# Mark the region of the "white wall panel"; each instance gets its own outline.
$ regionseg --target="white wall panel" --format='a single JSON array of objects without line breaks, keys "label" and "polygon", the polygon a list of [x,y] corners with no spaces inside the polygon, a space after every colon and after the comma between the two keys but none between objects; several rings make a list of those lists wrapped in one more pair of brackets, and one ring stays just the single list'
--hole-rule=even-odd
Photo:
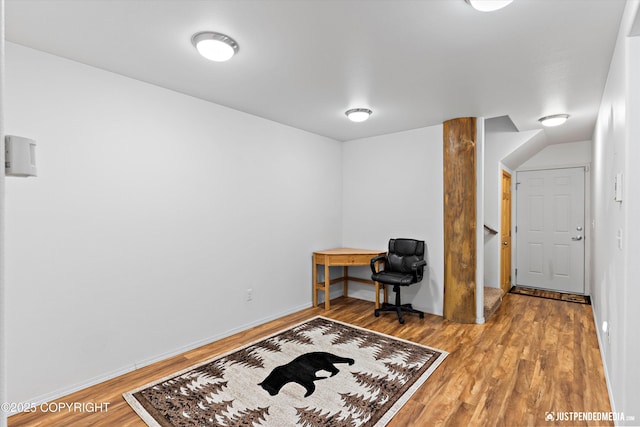
[{"label": "white wall panel", "polygon": [[[442,315],[444,262],[443,249],[443,202],[442,125],[346,142],[343,147],[343,172],[344,178],[343,201],[343,246],[386,250],[389,238],[405,237],[425,240],[428,248],[427,260],[429,265],[422,283],[402,290],[403,302],[412,303],[418,308],[434,314]],[[372,300],[374,295],[372,286],[352,283],[349,292],[358,297]],[[362,277],[371,277],[368,267],[357,272]]]},{"label": "white wall panel", "polygon": [[[339,142],[64,59],[8,43],[7,48],[6,132],[37,139],[39,177],[7,181],[7,264],[9,400],[17,402],[46,398],[220,337],[311,305],[311,251],[341,245],[342,173],[341,146]],[[246,290],[252,288],[253,301],[246,301]]]}]

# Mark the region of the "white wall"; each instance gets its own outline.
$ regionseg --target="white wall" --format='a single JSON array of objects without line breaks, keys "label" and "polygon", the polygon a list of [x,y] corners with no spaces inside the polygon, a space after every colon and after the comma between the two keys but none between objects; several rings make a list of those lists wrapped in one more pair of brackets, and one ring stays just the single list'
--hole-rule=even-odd
[{"label": "white wall", "polygon": [[[339,142],[37,51],[8,43],[6,67],[6,132],[36,139],[39,177],[7,180],[7,234],[6,238],[8,319],[8,400],[16,402],[44,400],[167,356],[311,305],[311,251],[341,245],[342,177],[341,146]],[[253,301],[245,301],[246,289],[253,289]]]},{"label": "white wall", "polygon": [[[488,125],[485,134],[484,165],[484,223],[499,232],[501,228],[501,201],[502,169],[506,170],[511,173],[513,168],[520,164],[511,162],[507,166],[502,161],[509,156],[517,157],[519,161],[523,161],[523,156],[538,149],[541,141],[540,136],[542,132],[539,130],[522,132],[502,130],[493,132]],[[489,234],[484,236],[484,286],[500,288],[500,247],[501,235],[497,234]],[[516,182],[512,173],[512,185]],[[528,144],[535,148],[527,148]],[[525,153],[516,155],[513,153]],[[485,122],[490,123],[491,119]]]},{"label": "white wall", "polygon": [[[343,246],[386,250],[389,238],[401,237],[424,239],[428,248],[428,268],[421,284],[412,286],[402,291],[403,303],[412,303],[417,308],[433,314],[442,315],[443,305],[443,278],[444,272],[443,239],[443,178],[442,125],[345,142],[343,146]],[[354,283],[350,285],[350,295],[373,301],[374,293],[371,286]],[[357,272],[353,272],[361,277],[370,278],[370,269],[362,268]],[[390,299],[395,296],[390,291]]]},{"label": "white wall", "polygon": [[[638,345],[637,328],[640,323],[640,293],[638,289],[638,259],[640,255],[640,229],[636,221],[640,214],[640,175],[638,171],[640,130],[637,123],[640,112],[640,100],[637,93],[640,89],[640,45],[637,38],[629,39],[627,35],[638,10],[639,1],[629,1],[626,8],[610,69],[593,138],[592,199],[593,236],[592,245],[592,296],[594,313],[613,409],[636,418],[627,425],[637,425],[640,420],[640,350]],[[614,177],[623,172],[625,179],[624,201],[620,203],[613,201]],[[608,333],[604,332],[602,326],[605,321],[609,326]]]},{"label": "white wall", "polygon": [[[6,330],[6,317],[5,268],[5,250],[4,246],[5,238],[5,178],[4,173],[0,173],[0,402],[8,402],[7,395],[6,342],[5,334]],[[5,57],[4,52],[5,48],[4,35],[4,0],[0,0],[0,144],[2,144],[2,149],[0,149],[0,165],[4,165],[4,94],[5,90],[4,85],[4,77],[5,73],[4,60]],[[6,427],[6,413],[0,409],[0,427]]]},{"label": "white wall", "polygon": [[581,166],[590,164],[592,156],[592,141],[580,141],[577,142],[549,145],[533,156],[519,167],[518,170],[537,169],[543,169],[547,168]]},{"label": "white wall", "polygon": [[[623,323],[627,326],[624,338],[624,365],[623,370],[625,377],[620,407],[635,416],[635,425],[640,424],[640,356],[640,340],[638,336],[637,328],[640,323],[640,288],[638,281],[640,273],[640,225],[637,221],[640,216],[640,152],[640,88],[640,34],[627,40],[629,60],[628,69],[628,80],[627,129],[626,182],[632,185],[627,184],[625,193],[627,209],[626,236],[626,262],[627,266],[624,301],[625,306]],[[640,16],[637,13],[635,21],[637,28],[640,28]]]}]

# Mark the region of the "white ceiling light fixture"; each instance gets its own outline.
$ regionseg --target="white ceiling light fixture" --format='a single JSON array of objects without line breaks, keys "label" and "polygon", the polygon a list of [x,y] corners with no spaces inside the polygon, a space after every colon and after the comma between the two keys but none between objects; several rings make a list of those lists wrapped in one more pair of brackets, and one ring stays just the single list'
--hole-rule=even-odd
[{"label": "white ceiling light fixture", "polygon": [[230,37],[221,33],[211,32],[198,32],[192,38],[192,43],[200,54],[207,59],[218,62],[223,62],[232,58],[239,50],[239,46],[237,42]]},{"label": "white ceiling light fixture", "polygon": [[372,110],[364,108],[353,108],[355,109],[350,109],[345,112],[345,114],[351,121],[356,122],[361,122],[365,121],[369,118],[372,113]]},{"label": "white ceiling light fixture", "polygon": [[514,0],[464,0],[475,9],[479,11],[486,12],[490,12],[498,10],[503,8],[509,5]]},{"label": "white ceiling light fixture", "polygon": [[556,114],[554,115],[546,116],[539,119],[538,120],[543,126],[548,127],[552,127],[561,125],[565,123],[569,117],[569,115],[567,114]]}]

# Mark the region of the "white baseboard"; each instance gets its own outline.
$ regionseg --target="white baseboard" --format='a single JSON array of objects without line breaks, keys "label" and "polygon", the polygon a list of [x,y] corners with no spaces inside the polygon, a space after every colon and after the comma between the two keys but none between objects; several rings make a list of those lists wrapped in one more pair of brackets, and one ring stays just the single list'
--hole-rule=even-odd
[{"label": "white baseboard", "polygon": [[[601,330],[598,324],[598,318],[596,314],[594,306],[592,300],[592,310],[598,344],[601,356],[601,360],[603,365],[603,369],[609,397],[612,412],[617,412],[616,409],[613,392],[611,387],[611,383],[605,356],[603,343],[602,338],[600,332]],[[619,422],[614,420],[614,425],[619,426]]]},{"label": "white baseboard", "polygon": [[[309,303],[288,309],[278,313],[237,327],[224,332],[186,345],[168,352],[163,353],[148,359],[142,360],[112,371],[81,382],[68,387],[63,388],[35,397],[24,403],[23,407],[36,407],[61,398],[70,394],[115,378],[160,361],[168,359],[175,356],[214,342],[246,330],[311,307],[312,303]],[[16,411],[6,413],[9,416],[19,413]]]}]

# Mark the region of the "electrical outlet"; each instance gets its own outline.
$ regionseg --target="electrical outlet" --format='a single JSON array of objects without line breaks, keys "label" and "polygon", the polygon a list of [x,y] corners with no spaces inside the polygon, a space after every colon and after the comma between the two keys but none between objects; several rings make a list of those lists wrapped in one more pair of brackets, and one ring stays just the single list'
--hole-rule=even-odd
[{"label": "electrical outlet", "polygon": [[253,290],[250,288],[246,290],[246,301],[252,301],[253,297]]}]

